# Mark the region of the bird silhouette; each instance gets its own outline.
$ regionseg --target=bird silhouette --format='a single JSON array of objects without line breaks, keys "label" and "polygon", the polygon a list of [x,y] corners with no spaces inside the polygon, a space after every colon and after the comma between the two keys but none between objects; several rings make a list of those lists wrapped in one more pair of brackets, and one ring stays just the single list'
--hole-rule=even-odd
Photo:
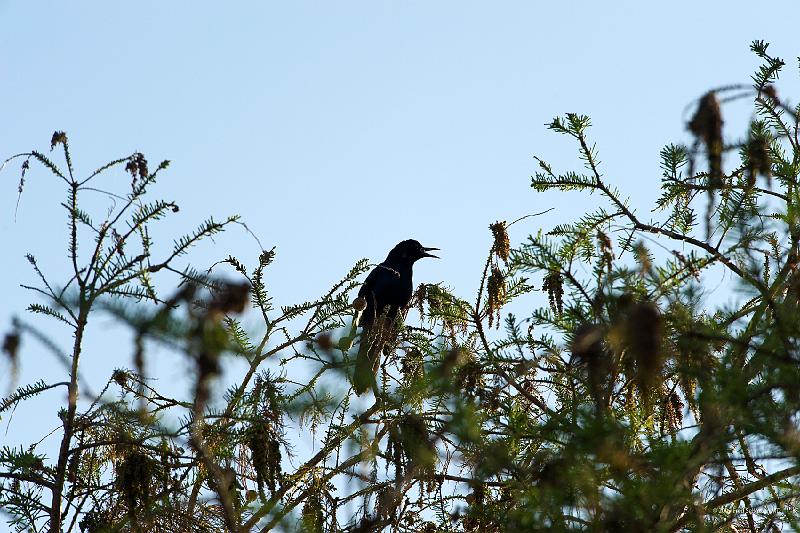
[{"label": "bird silhouette", "polygon": [[389,253],[385,261],[376,266],[367,277],[357,296],[365,300],[366,306],[361,315],[359,325],[363,327],[353,377],[353,387],[358,396],[370,388],[375,388],[377,372],[380,365],[380,357],[386,343],[392,338],[396,321],[401,310],[406,309],[411,299],[413,291],[412,269],[415,262],[424,257],[438,258],[429,252],[439,249],[422,246],[417,240],[409,239],[397,244]]}]

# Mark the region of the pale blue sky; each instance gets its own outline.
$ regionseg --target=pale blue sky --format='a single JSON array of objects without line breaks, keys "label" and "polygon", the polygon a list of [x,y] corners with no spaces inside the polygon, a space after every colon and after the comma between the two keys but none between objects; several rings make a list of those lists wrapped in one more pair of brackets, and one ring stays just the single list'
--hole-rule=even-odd
[{"label": "pale blue sky", "polygon": [[[754,37],[770,40],[775,51],[791,60],[800,50],[791,8],[772,20],[764,10],[739,10],[730,3],[710,2],[698,4],[581,3],[541,6],[526,2],[294,2],[215,3],[211,2],[74,3],[0,2],[0,102],[4,103],[0,148],[3,155],[34,148],[45,149],[53,129],[69,133],[77,168],[88,171],[107,159],[139,149],[153,161],[168,158],[174,162],[158,190],[184,207],[176,223],[189,224],[207,215],[240,213],[267,246],[277,245],[279,258],[272,272],[280,295],[302,299],[316,294],[358,257],[382,258],[393,243],[409,236],[443,248],[443,262],[425,264],[418,276],[431,280],[448,279],[456,288],[473,289],[492,222],[556,206],[557,214],[516,229],[516,237],[581,209],[574,199],[536,196],[527,185],[538,154],[558,166],[577,166],[572,145],[542,127],[552,116],[570,111],[589,113],[608,180],[631,192],[638,204],[653,198],[658,180],[658,151],[664,143],[684,138],[685,105],[710,86],[746,81],[756,61],[746,48]],[[45,259],[53,241],[30,236],[65,218],[59,210],[46,217],[60,185],[32,172],[15,223],[16,170],[4,171],[0,226],[9,269],[6,305],[20,301],[15,284],[27,270],[23,255],[28,250]],[[257,253],[244,235],[229,235],[221,246],[251,259]],[[397,206],[393,213],[374,208],[388,199]],[[294,280],[309,273],[312,281],[297,285]]]},{"label": "pale blue sky", "polygon": [[[318,296],[361,256],[379,262],[397,241],[410,237],[441,248],[442,259],[419,264],[415,281],[446,281],[457,293],[472,298],[490,241],[489,223],[555,207],[550,214],[514,227],[512,241],[577,215],[595,200],[571,195],[537,195],[528,187],[537,154],[559,168],[581,168],[572,144],[543,127],[553,116],[567,112],[589,113],[607,181],[630,193],[634,206],[644,213],[658,192],[658,150],[668,142],[686,140],[687,104],[710,87],[747,81],[758,60],[747,50],[751,39],[766,39],[788,63],[783,87],[797,88],[798,3],[774,2],[766,9],[744,2],[297,2],[45,2],[0,1],[0,158],[33,148],[46,151],[53,130],[68,132],[77,171],[87,173],[106,161],[140,149],[154,163],[166,157],[174,162],[153,193],[178,201],[182,211],[164,226],[166,236],[185,231],[208,215],[240,214],[266,247],[277,246],[278,257],[266,280],[280,305]],[[17,285],[34,281],[23,255],[34,252],[46,273],[63,280],[66,240],[61,183],[36,168],[29,173],[15,222],[17,164],[0,173],[0,245],[4,256],[0,286],[0,332],[7,329],[13,314],[22,314],[31,297]],[[259,252],[253,239],[235,228],[191,256],[200,267],[233,253],[252,265]],[[58,366],[31,341],[23,349],[21,383],[45,372],[59,377]],[[99,372],[130,364],[130,353],[96,342],[87,357]],[[128,181],[121,173],[106,179]],[[41,412],[52,423],[56,414]]]}]

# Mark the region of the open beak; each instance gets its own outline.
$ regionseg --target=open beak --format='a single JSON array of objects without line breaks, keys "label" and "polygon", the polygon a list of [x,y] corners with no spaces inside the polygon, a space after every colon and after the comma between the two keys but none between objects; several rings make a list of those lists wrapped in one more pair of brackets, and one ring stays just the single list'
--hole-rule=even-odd
[{"label": "open beak", "polygon": [[439,258],[439,257],[433,254],[427,253],[431,251],[436,251],[440,250],[438,248],[430,247],[423,247],[423,253],[422,257],[424,257]]}]

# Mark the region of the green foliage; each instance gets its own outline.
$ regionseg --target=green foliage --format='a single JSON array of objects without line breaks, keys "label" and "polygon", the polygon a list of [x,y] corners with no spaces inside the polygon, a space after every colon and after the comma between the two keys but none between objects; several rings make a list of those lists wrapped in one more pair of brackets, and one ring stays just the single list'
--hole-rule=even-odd
[{"label": "green foliage", "polygon": [[[83,180],[75,177],[66,134],[56,131],[50,145],[64,150],[65,170],[39,152],[24,153],[20,193],[32,160],[67,184],[67,279],[52,284],[29,256],[40,285],[30,288],[45,300],[29,307],[75,335],[66,382],[24,384],[0,402],[0,414],[63,385],[70,392],[59,408],[58,455],[46,458],[38,444],[0,450],[0,506],[17,530],[146,531],[163,530],[442,531],[688,531],[797,529],[800,381],[797,341],[800,336],[800,243],[798,111],[787,106],[772,86],[785,63],[756,41],[751,48],[764,62],[753,79],[754,116],[741,144],[722,145],[720,90],[703,94],[688,129],[697,137],[693,148],[671,143],[661,151],[661,194],[648,221],[604,178],[588,117],[572,113],[553,120],[548,128],[573,140],[585,171],[560,173],[540,158],[532,189],[594,195],[599,205],[587,214],[535,233],[513,248],[508,232],[520,221],[495,223],[477,294],[468,299],[441,284],[421,284],[410,303],[420,314],[390,331],[374,397],[357,399],[350,384],[358,345],[358,306],[349,302],[369,264],[363,259],[319,297],[299,304],[274,305],[265,279],[276,250],[261,250],[253,265],[226,254],[208,270],[176,265],[195,245],[240,221],[235,217],[206,221],[162,252],[148,228],[178,210],[174,202],[145,198],[164,162],[152,173],[142,153],[109,162]],[[131,369],[117,368],[96,394],[83,384],[80,358],[88,317],[108,312],[130,328],[135,343]],[[123,166],[132,179],[121,204],[103,217],[82,208],[81,197],[90,182]],[[149,379],[147,362],[157,346],[182,354],[191,367],[189,392],[180,394]],[[5,350],[17,357],[19,334],[34,337],[61,354],[41,331],[20,321]],[[238,373],[221,399],[212,394],[224,367]],[[213,270],[227,266],[238,280],[220,281]],[[730,298],[717,303],[711,290],[719,285]],[[739,162],[725,173],[722,153]],[[246,319],[240,316],[249,302],[255,312]],[[162,296],[164,284],[178,285]]]}]

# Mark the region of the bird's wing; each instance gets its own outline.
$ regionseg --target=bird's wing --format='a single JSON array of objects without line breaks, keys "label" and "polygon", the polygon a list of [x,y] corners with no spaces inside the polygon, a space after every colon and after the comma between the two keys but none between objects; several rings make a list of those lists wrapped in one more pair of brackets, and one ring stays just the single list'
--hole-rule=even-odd
[{"label": "bird's wing", "polygon": [[[377,318],[378,296],[386,282],[384,270],[376,266],[369,274],[360,288],[357,296],[366,299],[366,307],[362,313],[359,323],[363,328],[352,381],[355,392],[359,395],[370,388],[375,387],[376,377],[373,369],[379,359],[383,342],[373,338],[372,330]],[[376,330],[381,331],[380,326]]]},{"label": "bird's wing", "polygon": [[380,269],[376,267],[369,274],[360,288],[358,294],[359,297],[366,297],[373,289],[378,277],[380,276]]},{"label": "bird's wing", "polygon": [[375,290],[377,285],[380,285],[381,274],[380,269],[376,267],[369,274],[360,288],[358,294],[359,297],[363,297],[366,301],[367,305],[361,316],[360,325],[364,326],[371,324],[377,314],[376,308],[377,306]]}]

